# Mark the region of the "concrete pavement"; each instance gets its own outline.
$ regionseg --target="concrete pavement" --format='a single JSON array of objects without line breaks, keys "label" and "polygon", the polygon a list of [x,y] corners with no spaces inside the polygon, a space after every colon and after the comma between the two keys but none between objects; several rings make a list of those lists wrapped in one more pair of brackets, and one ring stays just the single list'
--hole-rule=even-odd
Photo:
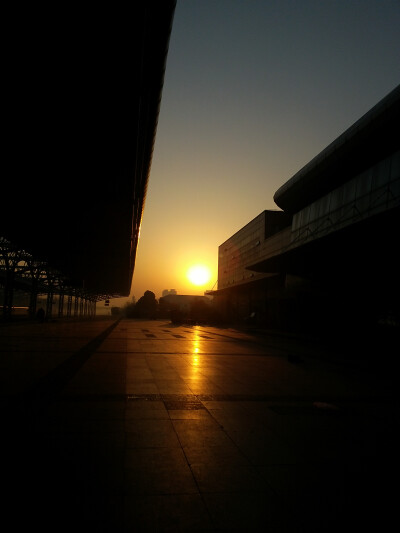
[{"label": "concrete pavement", "polygon": [[57,321],[40,324],[1,324],[0,331],[3,496],[1,517],[6,531],[20,531],[30,527],[43,531],[166,532],[313,532],[360,531],[370,526],[383,531],[390,529],[397,510],[395,483],[398,475],[398,417],[397,376],[393,358],[378,352],[375,360],[364,360],[361,353],[336,358],[332,346],[296,338],[203,326],[176,326],[166,319],[153,321],[96,319],[83,321]]}]

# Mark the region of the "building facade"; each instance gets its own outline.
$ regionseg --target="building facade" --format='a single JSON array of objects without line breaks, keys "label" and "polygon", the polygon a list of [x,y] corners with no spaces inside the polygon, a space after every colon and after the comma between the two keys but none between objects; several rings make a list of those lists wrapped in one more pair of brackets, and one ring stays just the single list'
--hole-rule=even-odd
[{"label": "building facade", "polygon": [[263,248],[266,240],[291,224],[291,216],[281,211],[269,211],[265,210],[221,245],[218,252],[218,290],[208,292],[218,297],[214,301],[221,315],[230,322],[240,322],[244,320],[252,320],[256,322],[264,319],[282,285],[284,280],[280,273],[257,272],[248,269],[249,264],[260,261],[263,256]]},{"label": "building facade", "polygon": [[[219,267],[218,290],[213,292],[216,305],[227,314],[245,316],[257,312],[263,326],[294,329],[351,327],[373,327],[380,323],[398,322],[400,290],[399,278],[398,239],[400,216],[400,158],[399,117],[400,85],[304,167],[275,193],[274,200],[282,212],[266,211],[257,217],[219,247]],[[275,216],[282,225],[270,223]]]}]

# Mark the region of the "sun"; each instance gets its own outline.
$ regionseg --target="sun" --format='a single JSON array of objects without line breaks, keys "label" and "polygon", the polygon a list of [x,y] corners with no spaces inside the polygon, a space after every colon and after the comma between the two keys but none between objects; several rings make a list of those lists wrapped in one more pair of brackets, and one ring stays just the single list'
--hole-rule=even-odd
[{"label": "sun", "polygon": [[192,283],[197,286],[202,286],[206,284],[210,280],[211,276],[210,270],[207,266],[203,265],[194,265],[188,269],[187,273],[187,277],[190,281]]}]

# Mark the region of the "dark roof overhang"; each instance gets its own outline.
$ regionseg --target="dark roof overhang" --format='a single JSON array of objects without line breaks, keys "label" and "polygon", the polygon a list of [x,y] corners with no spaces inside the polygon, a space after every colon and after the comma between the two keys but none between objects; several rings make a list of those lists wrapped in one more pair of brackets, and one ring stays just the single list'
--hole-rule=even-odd
[{"label": "dark roof overhang", "polygon": [[57,8],[53,6],[45,16],[35,4],[34,11],[20,10],[8,22],[9,36],[6,62],[7,76],[3,71],[3,105],[6,109],[6,151],[7,164],[2,177],[2,203],[0,211],[0,235],[66,276],[71,285],[83,286],[94,292],[122,296],[129,295],[157,128],[169,42],[176,1],[146,1],[128,5],[125,9],[114,7],[72,10],[63,5]]},{"label": "dark roof overhang", "polygon": [[267,273],[261,278],[253,279],[255,280],[248,279],[245,281],[238,282],[220,289],[206,291],[205,294],[207,296],[221,296],[241,292],[246,293],[250,290],[255,288],[259,289],[273,286],[281,277],[281,273]]},{"label": "dark roof overhang", "polygon": [[399,129],[400,105],[400,84],[362,117],[276,191],[274,198],[275,203],[286,212],[293,214],[335,188],[341,185],[351,178],[382,159],[399,148],[399,138],[394,132]]},{"label": "dark roof overhang", "polygon": [[371,279],[378,280],[380,284],[389,283],[393,289],[399,287],[398,274],[400,263],[394,236],[400,219],[400,207],[396,207],[387,211],[377,214],[359,222],[297,247],[289,247],[276,255],[247,267],[250,271],[288,274],[313,279],[319,279],[335,283],[359,284],[364,282],[366,290],[371,286]]}]

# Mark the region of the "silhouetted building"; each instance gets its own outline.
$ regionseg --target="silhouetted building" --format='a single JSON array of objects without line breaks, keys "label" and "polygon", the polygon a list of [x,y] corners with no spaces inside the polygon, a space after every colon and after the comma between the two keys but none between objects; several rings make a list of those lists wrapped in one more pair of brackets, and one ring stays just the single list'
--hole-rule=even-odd
[{"label": "silhouetted building", "polygon": [[400,218],[400,158],[399,119],[400,85],[298,172],[275,193],[274,200],[283,211],[275,216],[286,223],[280,228],[267,224],[272,212],[264,212],[219,247],[219,269],[218,290],[208,293],[214,295],[219,308],[237,317],[247,317],[253,313],[258,313],[261,323],[268,327],[331,329],[341,325],[346,328],[373,327],[381,323],[399,320],[399,298],[400,294],[397,234]]},{"label": "silhouetted building", "polygon": [[177,293],[178,292],[174,289],[169,289],[171,290],[165,289],[162,293],[162,297],[164,297],[168,295],[176,295]]},{"label": "silhouetted building", "polygon": [[[291,224],[291,216],[281,211],[264,211],[226,241],[219,246],[218,259],[218,291],[210,291],[209,294],[218,295],[216,302],[219,310],[226,319],[235,322],[251,317],[255,321],[264,320],[273,300],[279,296],[285,280],[281,273],[255,272],[247,269],[248,264],[262,259],[265,240]],[[279,250],[280,241],[278,240],[276,244]]]},{"label": "silhouetted building", "polygon": [[187,295],[169,294],[159,299],[159,316],[171,318],[173,322],[190,321],[194,322],[204,320],[209,317],[209,315],[211,304],[210,298],[198,295]]},{"label": "silhouetted building", "polygon": [[176,309],[185,312],[189,311],[191,306],[196,302],[201,301],[207,304],[210,304],[210,299],[205,296],[193,295],[187,295],[169,294],[158,299],[160,304],[166,306],[169,310]]}]

